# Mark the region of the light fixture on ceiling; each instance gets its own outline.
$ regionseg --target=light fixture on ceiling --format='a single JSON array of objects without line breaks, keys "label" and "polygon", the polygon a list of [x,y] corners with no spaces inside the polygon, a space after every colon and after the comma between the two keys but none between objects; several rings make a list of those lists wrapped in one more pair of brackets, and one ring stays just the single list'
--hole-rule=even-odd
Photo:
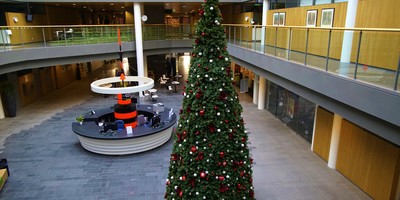
[{"label": "light fixture on ceiling", "polygon": [[113,4],[115,3],[110,3],[111,6],[115,5]]}]

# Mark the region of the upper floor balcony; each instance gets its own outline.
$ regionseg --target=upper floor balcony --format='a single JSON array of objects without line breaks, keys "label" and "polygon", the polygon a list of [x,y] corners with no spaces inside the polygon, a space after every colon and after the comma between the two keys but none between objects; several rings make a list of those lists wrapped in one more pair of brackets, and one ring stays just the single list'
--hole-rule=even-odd
[{"label": "upper floor balcony", "polygon": [[[295,62],[302,65],[377,86],[385,89],[397,91],[400,85],[399,76],[400,29],[355,29],[335,28],[276,26],[263,26],[235,25],[225,25],[226,36],[227,42],[231,45],[237,46],[291,62]],[[89,45],[113,43],[118,44],[118,27],[120,31],[121,43],[131,43],[135,41],[134,25],[70,25],[68,26],[0,26],[0,73],[8,72],[1,69],[1,65],[17,63],[19,58],[8,58],[4,52],[15,51],[23,49],[38,49],[53,47],[68,47],[80,45]],[[143,25],[143,41],[168,40],[194,40],[194,25]],[[343,52],[343,38],[345,34],[351,34],[351,49]],[[350,62],[341,62],[341,57],[344,52],[349,53]],[[265,36],[261,33],[265,30]]]}]

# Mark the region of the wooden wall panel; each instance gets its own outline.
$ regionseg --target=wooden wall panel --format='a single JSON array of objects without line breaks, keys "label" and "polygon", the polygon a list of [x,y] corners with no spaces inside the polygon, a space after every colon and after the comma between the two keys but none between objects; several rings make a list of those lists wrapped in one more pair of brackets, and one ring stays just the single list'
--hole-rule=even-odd
[{"label": "wooden wall panel", "polygon": [[393,184],[397,184],[395,177],[398,172],[396,169],[398,166],[397,161],[400,153],[400,149],[392,144],[353,124],[347,120],[343,120],[342,123],[337,162],[337,170],[347,177],[362,189],[375,199],[391,199]]},{"label": "wooden wall panel", "polygon": [[315,128],[314,137],[313,148],[314,152],[321,156],[327,162],[329,158],[329,154],[331,138],[333,123],[334,114],[320,107],[318,107],[317,112]]},{"label": "wooden wall panel", "polygon": [[[393,70],[397,70],[398,58],[398,53],[400,50],[400,33],[377,32],[364,32],[362,38],[361,49],[359,59],[359,64]],[[359,1],[358,6],[356,24],[356,28],[400,28],[400,11],[400,5],[397,0],[382,0],[380,1],[370,0]],[[267,16],[267,25],[272,25],[273,13],[284,12],[286,16],[285,26],[306,26],[306,16],[307,10],[318,10],[316,26],[320,28],[322,8],[335,8],[334,15],[333,27],[345,27],[345,21],[347,10],[347,2],[341,3],[329,4],[282,9],[272,10],[268,11]],[[328,33],[324,31],[310,29],[308,51],[308,53],[325,57],[327,55]],[[343,31],[333,31],[331,41],[331,46],[329,58],[340,59],[341,55],[343,35]],[[306,40],[306,31],[298,30],[292,33],[291,49],[295,51],[305,52]],[[356,62],[357,51],[359,36],[359,32],[354,32],[353,43],[351,54],[351,61]],[[278,34],[278,47],[283,48],[287,47],[287,33],[283,31]],[[266,39],[266,45],[275,45],[275,31],[271,32],[267,30]]]}]

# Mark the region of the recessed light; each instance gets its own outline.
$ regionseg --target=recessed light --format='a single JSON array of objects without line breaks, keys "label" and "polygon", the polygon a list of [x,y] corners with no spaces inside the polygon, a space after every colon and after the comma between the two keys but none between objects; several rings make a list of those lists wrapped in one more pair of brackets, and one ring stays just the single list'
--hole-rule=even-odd
[{"label": "recessed light", "polygon": [[102,10],[105,11],[104,7]]},{"label": "recessed light", "polygon": [[60,4],[56,4],[56,6],[60,6]]},{"label": "recessed light", "polygon": [[112,6],[115,4],[111,3],[109,4]]},{"label": "recessed light", "polygon": [[86,6],[83,6],[83,8],[86,8]]},{"label": "recessed light", "polygon": [[122,9],[126,7],[122,6],[121,6]]},{"label": "recessed light", "polygon": [[167,3],[166,6],[169,6],[171,4]]},{"label": "recessed light", "polygon": [[71,5],[76,6],[75,2],[74,4]]},{"label": "recessed light", "polygon": [[181,6],[184,8],[186,8],[186,6],[184,5]]}]

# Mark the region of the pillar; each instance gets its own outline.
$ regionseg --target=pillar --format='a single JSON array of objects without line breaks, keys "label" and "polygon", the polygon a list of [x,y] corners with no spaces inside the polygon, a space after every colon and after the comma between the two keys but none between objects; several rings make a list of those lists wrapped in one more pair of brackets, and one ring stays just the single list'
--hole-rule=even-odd
[{"label": "pillar", "polygon": [[[134,2],[134,14],[135,34],[136,54],[137,64],[137,68],[138,76],[140,77],[144,77],[144,68],[143,49],[142,31],[141,10],[141,4],[138,2]],[[141,97],[143,96],[142,92],[139,92],[139,96]],[[144,84],[141,82],[139,82],[139,85]]]},{"label": "pillar", "polygon": [[0,95],[0,119],[4,119],[5,117],[4,111],[2,103],[1,94]]},{"label": "pillar", "polygon": [[263,0],[262,18],[262,24],[261,39],[261,50],[264,54],[265,50],[265,44],[266,30],[265,26],[267,25],[267,12],[269,9],[269,0]]},{"label": "pillar", "polygon": [[[350,63],[351,53],[352,47],[353,35],[354,31],[344,31],[341,56],[340,62],[345,63]],[[346,15],[345,28],[354,28],[355,26],[357,11],[358,4],[358,0],[349,0],[348,2],[347,11]]]},{"label": "pillar", "polygon": [[314,127],[313,130],[311,145],[311,151],[315,151],[313,149],[314,142],[315,132],[316,123],[317,115],[318,107],[320,106],[316,105],[315,106],[314,118],[313,127]]},{"label": "pillar", "polygon": [[340,134],[341,128],[341,124],[343,119],[340,115],[336,114],[334,114],[333,125],[332,130],[330,147],[328,163],[328,167],[334,169],[336,168],[336,164],[338,151]]},{"label": "pillar", "polygon": [[259,77],[259,84],[258,101],[258,109],[260,110],[264,110],[265,106],[266,87],[266,81],[264,77],[260,76]]},{"label": "pillar", "polygon": [[253,88],[253,103],[257,105],[258,101],[258,86],[259,82],[258,84],[259,75],[257,74],[254,75]]}]

